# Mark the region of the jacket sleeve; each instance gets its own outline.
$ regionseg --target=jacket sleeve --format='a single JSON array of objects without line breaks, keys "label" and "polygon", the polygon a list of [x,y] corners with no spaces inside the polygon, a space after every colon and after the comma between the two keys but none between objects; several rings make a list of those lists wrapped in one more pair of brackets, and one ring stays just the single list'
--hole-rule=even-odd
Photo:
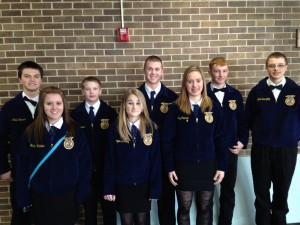
[{"label": "jacket sleeve", "polygon": [[252,89],[249,94],[246,101],[245,110],[246,117],[248,124],[249,128],[252,129],[253,127],[254,121],[254,117],[256,114],[255,110],[256,108],[255,93],[254,89]]},{"label": "jacket sleeve", "polygon": [[17,152],[16,157],[16,175],[15,179],[16,185],[15,184],[16,190],[16,197],[17,205],[21,208],[25,207],[26,206],[31,205],[30,190],[28,186],[30,174],[29,167],[29,161],[28,159],[29,155],[28,136],[24,134],[22,137],[20,147]]},{"label": "jacket sleeve", "polygon": [[108,139],[106,150],[104,166],[103,181],[103,195],[115,195],[115,185],[116,181],[115,176],[116,178],[115,169],[115,137],[114,139],[115,131],[115,126],[113,125],[114,126],[110,126],[109,130]]},{"label": "jacket sleeve", "polygon": [[174,163],[174,146],[176,135],[176,106],[175,104],[172,104],[166,116],[162,126],[161,133],[161,143],[162,161],[163,167],[165,172],[170,172],[175,170]]},{"label": "jacket sleeve", "polygon": [[77,138],[78,152],[77,161],[78,159],[79,172],[79,176],[76,193],[76,201],[79,203],[83,203],[87,197],[90,191],[90,182],[92,171],[92,158],[89,150],[87,141],[84,134],[80,128],[77,128],[77,133],[76,131]]},{"label": "jacket sleeve", "polygon": [[9,121],[7,117],[6,116],[5,117],[6,113],[5,104],[0,112],[0,174],[6,173],[7,172],[11,170],[8,160],[8,156],[10,152],[9,135]]},{"label": "jacket sleeve", "polygon": [[153,142],[151,147],[150,160],[150,198],[153,199],[159,199],[161,194],[161,181],[162,183],[161,174],[161,170],[162,172],[161,165],[161,161],[160,144],[158,131],[155,129],[153,132]]},{"label": "jacket sleeve", "polygon": [[238,103],[237,109],[238,107],[237,116],[237,133],[239,140],[244,146],[243,148],[246,149],[247,147],[249,136],[249,129],[248,124],[246,118],[244,106],[242,97],[240,93],[239,94],[237,100],[237,105]]}]

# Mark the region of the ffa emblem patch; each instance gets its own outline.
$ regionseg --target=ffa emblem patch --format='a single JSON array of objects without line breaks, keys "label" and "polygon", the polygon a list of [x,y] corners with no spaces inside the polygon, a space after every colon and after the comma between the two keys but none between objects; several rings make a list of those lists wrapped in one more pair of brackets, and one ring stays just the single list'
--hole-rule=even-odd
[{"label": "ffa emblem patch", "polygon": [[287,95],[285,100],[285,104],[289,106],[291,106],[295,104],[295,95]]},{"label": "ffa emblem patch", "polygon": [[103,129],[107,129],[109,126],[109,119],[101,119],[100,127]]},{"label": "ffa emblem patch", "polygon": [[74,144],[73,137],[66,137],[64,141],[64,145],[65,149],[70,150],[74,147]]},{"label": "ffa emblem patch", "polygon": [[205,116],[205,121],[209,123],[212,123],[213,121],[213,117],[212,112],[204,112]]},{"label": "ffa emblem patch", "polygon": [[162,102],[160,108],[161,112],[163,113],[167,113],[168,111],[168,103]]},{"label": "ffa emblem patch", "polygon": [[149,134],[145,134],[144,138],[143,139],[144,144],[147,146],[151,145],[152,143],[152,135],[150,132]]},{"label": "ffa emblem patch", "polygon": [[237,106],[236,104],[236,100],[231,100],[227,101],[229,102],[229,108],[232,110],[236,110]]}]

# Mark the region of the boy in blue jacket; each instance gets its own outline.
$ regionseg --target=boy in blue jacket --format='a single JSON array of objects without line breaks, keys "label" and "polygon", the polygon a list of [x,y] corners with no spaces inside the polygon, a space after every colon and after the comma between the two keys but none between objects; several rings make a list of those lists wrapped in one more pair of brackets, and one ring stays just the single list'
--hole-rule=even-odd
[{"label": "boy in blue jacket", "polygon": [[[15,178],[16,156],[21,140],[22,135],[28,125],[30,125],[37,116],[37,105],[39,98],[40,87],[41,85],[44,72],[40,65],[32,61],[25,61],[18,66],[18,77],[19,81],[22,86],[22,91],[19,93],[12,99],[5,103],[1,110],[0,117],[0,179],[6,181],[10,181],[10,194],[12,210],[13,209],[11,223],[13,225],[31,225],[30,220],[29,213],[21,211],[23,210],[17,206],[15,194],[16,187],[14,180]],[[9,153],[11,164],[9,162]]]},{"label": "boy in blue jacket", "polygon": [[[160,131],[164,120],[169,110],[169,104],[173,102],[178,98],[177,94],[165,86],[161,81],[163,74],[163,63],[160,57],[153,55],[146,58],[144,65],[145,82],[138,88],[143,94],[145,98],[149,114],[152,121],[158,125],[158,130]],[[158,216],[160,224],[176,225],[175,214],[175,191],[168,179],[166,172],[164,172],[162,176],[162,193],[161,197],[157,203],[158,205]]]},{"label": "boy in blue jacket", "polygon": [[220,105],[223,113],[229,140],[228,159],[228,169],[226,172],[225,176],[220,185],[220,210],[218,224],[221,225],[231,225],[232,223],[233,213],[235,205],[235,193],[234,189],[236,181],[238,156],[239,152],[247,145],[249,136],[248,127],[245,115],[243,101],[241,93],[236,89],[226,83],[229,72],[228,62],[222,57],[217,57],[210,61],[208,74],[211,76],[211,81],[207,85],[207,93],[214,101]]},{"label": "boy in blue jacket", "polygon": [[[261,225],[286,225],[286,215],[289,211],[287,202],[289,190],[296,164],[298,142],[300,138],[300,88],[294,81],[284,76],[288,67],[288,62],[286,57],[283,53],[275,52],[268,56],[265,66],[268,76],[260,81],[256,86],[251,89],[246,102],[246,114],[249,126],[252,132],[251,164],[255,196],[256,220],[256,224]],[[270,197],[270,188],[272,183],[273,185],[273,191],[272,200]]]},{"label": "boy in blue jacket", "polygon": [[99,99],[102,92],[102,86],[100,81],[96,77],[90,76],[82,80],[82,93],[86,100],[72,111],[71,116],[79,125],[83,130],[88,141],[93,159],[93,169],[91,183],[92,189],[88,198],[84,205],[85,213],[85,225],[97,225],[97,215],[98,203],[99,199],[102,208],[104,225],[116,225],[116,213],[114,203],[106,201],[98,195],[102,192],[103,182],[102,175],[103,177],[104,158],[108,137],[108,129],[109,127],[117,117],[117,113],[103,101]]}]

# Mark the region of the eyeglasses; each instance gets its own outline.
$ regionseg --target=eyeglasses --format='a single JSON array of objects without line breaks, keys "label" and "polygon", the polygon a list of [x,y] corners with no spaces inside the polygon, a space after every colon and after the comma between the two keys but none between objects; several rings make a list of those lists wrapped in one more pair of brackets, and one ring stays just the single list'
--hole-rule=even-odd
[{"label": "eyeglasses", "polygon": [[279,65],[273,64],[271,64],[267,66],[268,68],[273,69],[277,67],[281,69],[285,67],[287,65],[285,64],[277,64]]}]

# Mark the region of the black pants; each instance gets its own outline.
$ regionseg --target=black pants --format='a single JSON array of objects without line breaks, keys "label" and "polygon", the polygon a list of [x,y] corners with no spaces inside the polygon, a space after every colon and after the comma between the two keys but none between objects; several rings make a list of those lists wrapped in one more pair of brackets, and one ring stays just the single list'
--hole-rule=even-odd
[{"label": "black pants", "polygon": [[167,174],[163,173],[162,180],[162,190],[161,197],[158,201],[157,203],[158,209],[158,216],[160,224],[161,225],[176,225],[175,208],[175,189],[173,185],[170,182],[168,178]]},{"label": "black pants", "polygon": [[[229,152],[228,165],[228,169],[225,173],[225,175],[220,185],[220,199],[219,197],[220,208],[218,221],[217,225],[231,225],[232,223],[233,214],[235,205],[235,192],[234,190],[236,182],[237,175],[237,171],[238,155]],[[212,225],[213,223],[213,198],[212,198],[210,211],[211,219],[211,220],[209,224]]]},{"label": "black pants", "polygon": [[218,224],[221,225],[231,225],[232,223],[233,214],[235,205],[235,192],[234,190],[236,181],[237,173],[237,167],[238,157],[237,155],[230,152],[229,154],[228,169],[228,170],[225,174],[225,176],[220,185],[220,196],[219,200],[220,204],[220,211]]},{"label": "black pants", "polygon": [[95,184],[91,186],[91,191],[84,205],[85,219],[85,225],[97,225],[97,221],[98,203],[100,201],[102,212],[104,225],[116,225],[116,212],[115,203],[113,202],[107,201],[103,199],[103,196],[99,196],[99,192],[100,192],[99,186]]},{"label": "black pants", "polygon": [[[289,190],[296,164],[297,156],[297,147],[289,148],[276,148],[269,146],[253,145],[251,153],[251,164],[255,196],[256,220],[256,225],[286,225],[286,215],[289,211],[287,202]],[[271,187],[271,182],[273,185],[273,192],[272,201],[270,198],[270,194],[269,190]]]},{"label": "black pants", "polygon": [[29,225],[31,224],[30,219],[30,214],[28,213],[24,213],[22,209],[17,206],[17,204],[15,194],[15,184],[16,183],[12,182],[10,184],[10,195],[12,211],[11,225]]}]

